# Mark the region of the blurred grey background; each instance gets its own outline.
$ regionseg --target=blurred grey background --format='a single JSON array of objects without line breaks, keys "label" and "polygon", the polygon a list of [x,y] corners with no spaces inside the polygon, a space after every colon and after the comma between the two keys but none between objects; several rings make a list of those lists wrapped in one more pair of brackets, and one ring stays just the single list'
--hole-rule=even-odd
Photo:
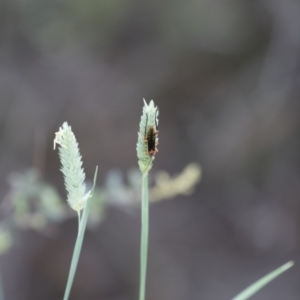
[{"label": "blurred grey background", "polygon": [[[0,192],[3,200],[8,190],[7,178],[13,172],[37,168],[46,181],[56,186],[63,197],[64,191],[57,152],[52,150],[54,134],[65,120],[71,125],[79,142],[88,178],[92,178],[95,165],[99,165],[99,184],[103,183],[108,172],[113,169],[124,173],[137,165],[135,146],[143,99],[153,99],[160,109],[160,144],[153,171],[165,170],[171,174],[179,173],[190,162],[200,163],[204,177],[193,194],[153,204],[150,213],[150,240],[147,300],[206,300],[229,299],[258,278],[291,259],[298,261],[300,241],[300,104],[299,100],[300,58],[300,2],[293,0],[171,0],[138,1],[134,0],[65,0],[0,0]],[[127,300],[138,299],[140,219],[138,206],[129,212],[115,205],[110,205],[101,224],[92,231],[87,232],[79,267],[70,299],[102,300]],[[57,235],[49,237],[30,230],[23,231],[10,251],[0,258],[1,273],[6,300],[42,300],[62,299],[77,228],[75,216],[60,225]],[[255,300],[300,299],[299,270],[297,263],[294,268],[255,296]]]}]

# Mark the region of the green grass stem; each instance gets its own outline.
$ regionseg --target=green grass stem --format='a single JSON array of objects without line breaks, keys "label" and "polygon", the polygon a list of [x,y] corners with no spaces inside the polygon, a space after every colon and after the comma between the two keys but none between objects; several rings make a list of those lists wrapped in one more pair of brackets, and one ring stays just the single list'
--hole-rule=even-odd
[{"label": "green grass stem", "polygon": [[63,300],[68,300],[75,275],[76,270],[78,263],[81,250],[85,231],[88,217],[93,195],[97,177],[98,170],[97,166],[94,175],[93,186],[91,190],[91,194],[90,197],[88,197],[86,205],[83,211],[82,217],[80,219],[78,233],[73,253],[68,279],[67,283]]},{"label": "green grass stem", "polygon": [[291,261],[271,272],[260,279],[251,285],[231,300],[246,300],[253,296],[255,294],[261,289],[277,277],[290,268],[295,264]]},{"label": "green grass stem", "polygon": [[148,187],[148,173],[142,175],[142,190],[141,213],[141,238],[140,261],[140,283],[139,300],[145,300],[146,284],[147,263],[148,243],[148,234],[149,228],[148,230],[149,222],[149,210]]}]

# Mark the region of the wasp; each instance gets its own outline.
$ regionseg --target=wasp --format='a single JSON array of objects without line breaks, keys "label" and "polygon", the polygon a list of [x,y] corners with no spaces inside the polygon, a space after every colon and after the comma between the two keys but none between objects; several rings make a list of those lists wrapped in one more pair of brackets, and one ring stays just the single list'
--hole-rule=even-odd
[{"label": "wasp", "polygon": [[[159,150],[155,147],[158,145],[157,136],[159,131],[154,129],[154,127],[153,125],[149,126],[149,129],[147,130],[148,117],[148,113],[147,115],[145,128],[144,141],[146,143],[147,143],[148,148],[146,152],[150,157],[154,156],[158,151]],[[156,129],[158,127],[156,121],[157,123],[157,117],[158,111],[156,111],[155,122]]]}]

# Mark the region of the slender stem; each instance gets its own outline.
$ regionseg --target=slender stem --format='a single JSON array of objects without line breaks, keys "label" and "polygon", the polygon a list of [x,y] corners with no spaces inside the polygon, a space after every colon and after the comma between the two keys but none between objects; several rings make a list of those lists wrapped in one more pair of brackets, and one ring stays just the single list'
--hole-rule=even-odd
[{"label": "slender stem", "polygon": [[79,236],[80,228],[80,224],[81,216],[81,212],[79,211],[77,212],[78,216],[78,234]]},{"label": "slender stem", "polygon": [[68,300],[73,282],[78,262],[82,246],[85,231],[88,217],[92,198],[92,195],[95,187],[98,169],[98,167],[96,167],[94,178],[93,186],[91,191],[91,195],[88,197],[86,205],[84,209],[83,214],[80,219],[79,228],[79,229],[74,249],[69,273],[68,280],[63,300]]},{"label": "slender stem", "polygon": [[246,300],[253,296],[255,294],[266,285],[272,281],[278,276],[290,268],[294,265],[294,261],[291,261],[276,269],[270,273],[266,275],[251,285],[242,292],[232,299],[233,300]]},{"label": "slender stem", "polygon": [[147,261],[148,244],[148,240],[149,212],[148,189],[148,173],[142,175],[142,192],[141,215],[141,238],[140,261],[140,287],[139,300],[145,300],[146,283]]}]

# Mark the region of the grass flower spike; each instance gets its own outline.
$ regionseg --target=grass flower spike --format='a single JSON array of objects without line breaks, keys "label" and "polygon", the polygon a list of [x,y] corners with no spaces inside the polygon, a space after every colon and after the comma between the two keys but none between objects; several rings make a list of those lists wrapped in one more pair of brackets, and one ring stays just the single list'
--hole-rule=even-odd
[{"label": "grass flower spike", "polygon": [[158,122],[158,108],[154,104],[153,100],[150,101],[149,106],[144,99],[143,115],[142,113],[138,135],[137,150],[138,161],[139,167],[142,173],[141,212],[141,237],[140,260],[140,281],[139,300],[145,300],[146,288],[147,261],[148,245],[149,217],[149,202],[148,179],[148,174],[153,164],[154,156],[158,151],[156,147],[158,139],[157,136],[158,132],[157,128]]},{"label": "grass flower spike", "polygon": [[[63,300],[68,300],[70,295],[71,289],[75,275],[83,242],[88,217],[91,204],[92,194],[95,188],[98,169],[98,167],[96,167],[92,189],[87,193],[85,193],[86,188],[85,181],[85,174],[82,165],[82,158],[80,154],[78,144],[70,126],[69,126],[66,121],[55,135],[54,144],[54,150],[57,143],[59,146],[59,155],[62,166],[61,171],[63,172],[67,194],[67,203],[78,213],[78,232],[73,252],[70,269],[64,295]],[[81,213],[82,209],[84,213]]]},{"label": "grass flower spike", "polygon": [[85,175],[84,171],[82,167],[82,158],[80,154],[78,144],[76,140],[75,136],[67,122],[64,122],[62,126],[56,134],[54,141],[54,150],[57,143],[59,146],[59,154],[60,160],[62,165],[61,170],[64,176],[65,186],[68,194],[67,197],[67,201],[71,208],[79,213],[84,207],[87,199],[90,193],[85,194],[86,187],[85,184]]},{"label": "grass flower spike", "polygon": [[157,133],[158,135],[157,125],[158,127],[158,115],[159,111],[157,106],[155,106],[153,100],[150,101],[149,106],[144,99],[143,115],[142,115],[139,127],[137,147],[136,146],[137,151],[138,161],[139,167],[142,173],[144,174],[148,173],[151,168],[153,164],[154,156],[157,151],[156,146],[158,142]]}]

